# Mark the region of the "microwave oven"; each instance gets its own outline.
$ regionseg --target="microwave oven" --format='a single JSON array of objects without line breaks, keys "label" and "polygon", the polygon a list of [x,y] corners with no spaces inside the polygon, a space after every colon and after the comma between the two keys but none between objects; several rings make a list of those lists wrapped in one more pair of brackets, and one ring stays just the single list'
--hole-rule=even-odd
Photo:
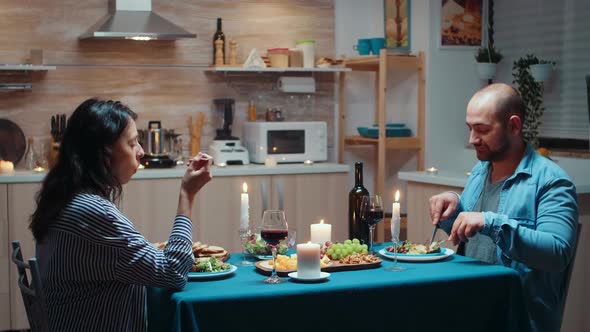
[{"label": "microwave oven", "polygon": [[250,158],[250,162],[257,163],[264,163],[268,157],[274,157],[278,163],[289,163],[302,162],[307,160],[316,161],[327,161],[327,126],[326,122],[313,121],[307,122],[244,122],[243,135],[244,144],[249,152]]}]

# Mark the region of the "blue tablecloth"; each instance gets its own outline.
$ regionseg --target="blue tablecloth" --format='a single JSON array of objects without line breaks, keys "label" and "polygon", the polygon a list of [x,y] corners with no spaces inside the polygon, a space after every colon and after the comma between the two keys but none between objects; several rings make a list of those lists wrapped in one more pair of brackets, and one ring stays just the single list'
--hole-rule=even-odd
[{"label": "blue tablecloth", "polygon": [[[333,272],[327,281],[320,283],[300,283],[291,281],[273,285],[263,283],[264,276],[256,272],[254,267],[239,267],[236,273],[225,279],[206,281],[190,281],[184,290],[177,292],[155,288],[148,288],[148,326],[150,331],[252,331],[257,330],[282,331],[350,331],[355,330],[378,331],[528,331],[528,319],[523,303],[521,286],[517,273],[513,270],[501,266],[489,265],[456,254],[441,261],[416,263],[398,263],[407,269],[401,272],[387,272],[382,268],[394,263],[384,258],[383,267],[375,269],[339,272]],[[230,258],[230,263],[238,261],[241,257],[238,253]]]}]

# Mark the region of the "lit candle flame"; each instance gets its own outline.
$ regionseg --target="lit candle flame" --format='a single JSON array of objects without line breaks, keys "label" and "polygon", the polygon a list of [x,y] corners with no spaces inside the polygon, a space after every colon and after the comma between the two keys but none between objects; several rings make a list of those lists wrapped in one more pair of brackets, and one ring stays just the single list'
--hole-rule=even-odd
[{"label": "lit candle flame", "polygon": [[247,191],[248,187],[246,182],[244,182],[242,188],[243,188],[243,192],[246,193],[247,193]]},{"label": "lit candle flame", "polygon": [[398,189],[395,194],[395,202],[398,202],[399,201],[400,193]]},{"label": "lit candle flame", "polygon": [[320,222],[320,224],[324,224],[324,219],[321,219]]}]

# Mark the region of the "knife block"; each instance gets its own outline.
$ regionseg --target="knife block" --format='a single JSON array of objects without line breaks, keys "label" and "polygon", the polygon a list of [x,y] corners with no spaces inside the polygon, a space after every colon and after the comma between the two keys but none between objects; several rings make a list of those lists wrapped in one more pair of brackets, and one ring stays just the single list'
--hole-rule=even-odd
[{"label": "knife block", "polygon": [[60,143],[52,140],[48,153],[48,165],[50,169],[56,164],[58,159],[60,146]]}]

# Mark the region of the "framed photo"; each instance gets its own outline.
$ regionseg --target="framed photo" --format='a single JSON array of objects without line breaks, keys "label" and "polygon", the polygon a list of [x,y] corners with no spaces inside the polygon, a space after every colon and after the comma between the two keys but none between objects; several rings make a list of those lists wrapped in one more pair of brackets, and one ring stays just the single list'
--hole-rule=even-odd
[{"label": "framed photo", "polygon": [[385,25],[385,36],[386,48],[391,50],[410,51],[410,26],[410,0],[384,0]]},{"label": "framed photo", "polygon": [[486,17],[487,12],[486,8],[487,0],[441,0],[440,15],[440,28],[439,39],[441,48],[464,48],[479,47],[485,44],[485,30],[487,22]]}]

